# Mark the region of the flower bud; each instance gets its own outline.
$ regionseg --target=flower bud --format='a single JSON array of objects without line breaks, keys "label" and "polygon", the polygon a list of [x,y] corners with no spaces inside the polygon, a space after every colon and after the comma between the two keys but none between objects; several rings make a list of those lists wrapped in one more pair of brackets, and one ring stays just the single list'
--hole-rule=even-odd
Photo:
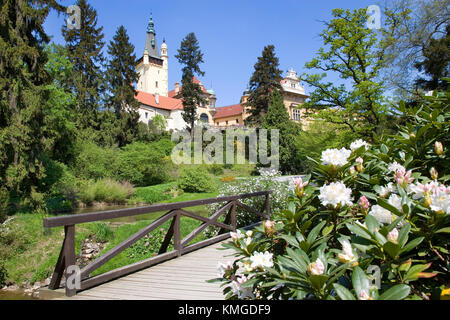
[{"label": "flower bud", "polygon": [[398,239],[399,233],[397,229],[395,228],[390,232],[388,233],[387,238],[388,241],[396,244],[398,243]]},{"label": "flower bud", "polygon": [[442,155],[443,153],[443,146],[441,142],[436,141],[434,147],[435,153],[438,155]]},{"label": "flower bud", "polygon": [[309,184],[308,180],[307,182],[303,182],[302,177],[295,179],[292,180],[295,188],[295,192],[298,197],[302,197],[304,193],[304,187],[305,187]]},{"label": "flower bud", "polygon": [[356,169],[360,174],[363,170],[363,159],[360,157],[359,156],[356,160],[357,164]]},{"label": "flower bud", "polygon": [[430,170],[430,175],[433,180],[437,180],[439,175],[437,171],[433,166]]},{"label": "flower bud", "polygon": [[372,296],[371,298],[370,295],[365,291],[367,290],[361,290],[359,297],[359,300],[373,300]]},{"label": "flower bud", "polygon": [[268,220],[266,221],[265,221],[263,225],[265,233],[269,236],[270,236],[274,233],[275,229],[274,227],[276,222]]},{"label": "flower bud", "polygon": [[349,171],[350,169],[350,174],[352,174],[353,175],[356,171],[355,167],[353,166],[351,167],[350,167]]},{"label": "flower bud", "polygon": [[310,275],[320,275],[324,273],[324,266],[321,260],[319,258],[314,262],[309,264],[307,270]]},{"label": "flower bud", "polygon": [[359,201],[359,204],[363,214],[366,216],[370,208],[370,202],[368,200],[365,196],[362,196]]}]

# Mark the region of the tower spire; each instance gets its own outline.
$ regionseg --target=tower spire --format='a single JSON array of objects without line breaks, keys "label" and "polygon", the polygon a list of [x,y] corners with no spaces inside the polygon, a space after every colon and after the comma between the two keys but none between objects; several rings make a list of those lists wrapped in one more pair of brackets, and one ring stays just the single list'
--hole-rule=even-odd
[{"label": "tower spire", "polygon": [[154,23],[152,17],[152,11],[150,14],[150,18],[147,29],[147,32],[156,35],[154,27]]}]

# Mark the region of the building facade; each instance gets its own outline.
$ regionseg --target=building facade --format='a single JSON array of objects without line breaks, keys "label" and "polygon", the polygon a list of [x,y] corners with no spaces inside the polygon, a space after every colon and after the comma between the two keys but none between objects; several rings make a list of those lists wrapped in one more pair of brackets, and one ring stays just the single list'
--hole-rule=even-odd
[{"label": "building facade", "polygon": [[[309,122],[305,115],[304,117],[305,109],[301,107],[309,96],[305,94],[305,89],[301,84],[296,73],[292,68],[287,73],[285,78],[281,80],[281,84],[284,104],[291,120],[302,124],[302,128],[305,130]],[[247,89],[241,97],[240,104],[224,107],[216,108],[216,113],[214,117],[214,125],[222,127],[230,127],[243,126],[245,119],[250,117],[249,106],[245,106],[249,97],[249,92]]]},{"label": "building facade", "polygon": [[[163,116],[166,120],[167,125],[166,130],[183,130],[188,126],[182,117],[183,107],[180,83],[176,81],[174,90],[169,91],[168,66],[168,47],[164,39],[160,51],[158,47],[154,22],[151,17],[148,25],[145,45],[143,55],[136,63],[136,69],[139,75],[139,79],[136,85],[137,94],[136,99],[140,102],[139,113],[141,122],[148,124],[154,116],[159,115]],[[204,94],[205,102],[197,107],[198,121],[210,125],[214,124],[213,118],[215,113],[216,103],[216,95],[212,89],[207,90],[199,80],[194,77],[193,82],[199,84]]]}]

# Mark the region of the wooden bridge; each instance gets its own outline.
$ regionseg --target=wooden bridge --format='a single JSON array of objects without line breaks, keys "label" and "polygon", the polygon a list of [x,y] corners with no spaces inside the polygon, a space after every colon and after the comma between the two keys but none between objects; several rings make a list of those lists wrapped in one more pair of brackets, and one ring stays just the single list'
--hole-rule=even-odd
[{"label": "wooden bridge", "polygon": [[[48,228],[64,226],[65,236],[59,257],[49,286],[49,290],[59,290],[63,276],[72,284],[72,279],[80,279],[78,289],[69,285],[65,285],[65,295],[74,299],[154,299],[210,300],[223,299],[222,291],[218,284],[210,284],[205,281],[217,277],[217,263],[233,260],[228,256],[234,252],[219,250],[220,243],[230,237],[229,231],[236,231],[236,207],[238,206],[258,216],[263,220],[270,218],[270,190],[254,193],[198,200],[167,204],[160,204],[142,207],[47,218],[43,222],[44,228]],[[75,225],[85,223],[146,214],[170,210],[153,222],[92,262],[77,273],[75,251]],[[139,262],[91,277],[91,273],[146,235],[153,231],[171,219],[170,226],[157,255]],[[219,210],[207,218],[185,210],[185,208],[214,203],[224,204]],[[181,240],[180,220],[183,216],[204,222]],[[192,244],[188,244],[208,226],[215,226],[220,228],[219,234],[215,237]],[[243,204],[240,200],[260,196],[265,196],[263,207],[258,210]],[[166,252],[173,238],[174,251]],[[219,222],[218,217],[225,215],[224,222]]]}]

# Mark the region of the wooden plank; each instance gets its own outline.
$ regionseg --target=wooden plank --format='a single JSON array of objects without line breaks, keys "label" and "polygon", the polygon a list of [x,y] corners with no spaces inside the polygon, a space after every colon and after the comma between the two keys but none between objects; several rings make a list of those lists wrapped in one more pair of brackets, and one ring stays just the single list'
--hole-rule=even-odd
[{"label": "wooden plank", "polygon": [[220,197],[174,203],[165,204],[157,204],[149,206],[105,211],[73,215],[69,215],[49,218],[45,218],[43,221],[44,228],[49,228],[69,225],[73,225],[90,222],[140,215],[155,212],[168,211],[190,207],[215,203],[232,201],[234,200],[266,195],[272,191],[262,191],[246,194]]},{"label": "wooden plank", "polygon": [[153,265],[176,257],[178,252],[172,251],[139,262],[110,271],[87,279],[81,282],[81,291],[86,289],[108,281],[122,276]]},{"label": "wooden plank", "polygon": [[222,235],[221,235],[202,241],[199,242],[188,246],[183,249],[183,254],[188,253],[190,252],[209,245],[214,243],[222,241],[230,237],[230,235],[228,234],[224,234]]},{"label": "wooden plank", "polygon": [[65,227],[65,238],[64,255],[65,267],[66,289],[65,287],[66,296],[70,297],[76,295],[76,287],[70,288],[69,283],[70,285],[69,278],[77,270],[73,270],[70,274],[67,267],[76,265],[75,254],[75,225],[70,225]]}]

